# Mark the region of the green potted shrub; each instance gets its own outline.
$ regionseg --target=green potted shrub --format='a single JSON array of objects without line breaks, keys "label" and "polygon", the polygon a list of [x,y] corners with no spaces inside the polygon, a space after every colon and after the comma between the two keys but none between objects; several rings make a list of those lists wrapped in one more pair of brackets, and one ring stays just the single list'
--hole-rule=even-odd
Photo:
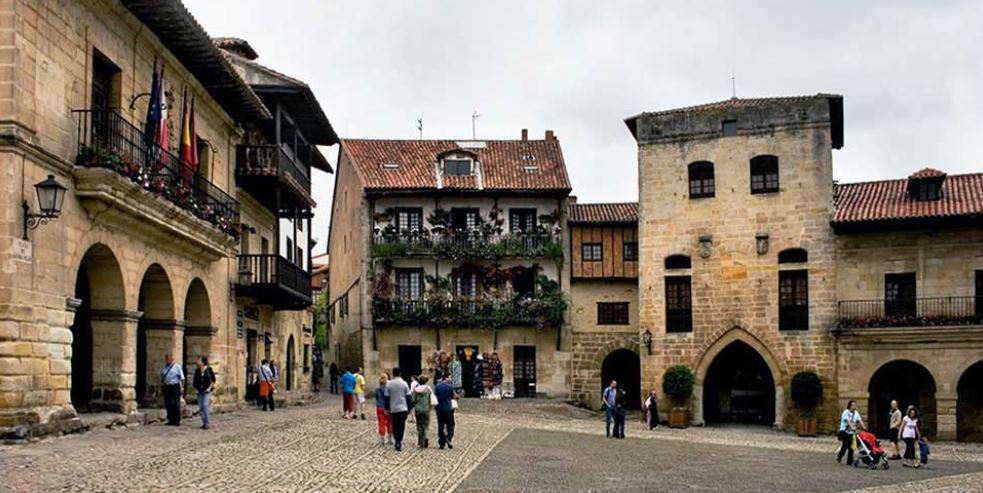
[{"label": "green potted shrub", "polygon": [[694,374],[688,367],[681,365],[676,365],[668,368],[663,376],[663,393],[670,398],[672,406],[669,415],[669,426],[675,428],[685,428],[689,422],[689,416],[688,401],[692,395],[694,384]]},{"label": "green potted shrub", "polygon": [[797,432],[799,436],[817,436],[818,419],[815,414],[816,407],[822,398],[823,388],[820,377],[814,371],[802,371],[793,376],[791,387],[791,398],[799,410],[799,419]]}]

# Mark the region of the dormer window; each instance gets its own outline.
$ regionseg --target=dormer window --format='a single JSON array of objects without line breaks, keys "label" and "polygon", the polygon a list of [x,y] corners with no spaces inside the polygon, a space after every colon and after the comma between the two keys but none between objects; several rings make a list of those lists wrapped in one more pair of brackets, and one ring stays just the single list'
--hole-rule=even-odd
[{"label": "dormer window", "polygon": [[925,168],[909,176],[907,188],[909,194],[913,200],[920,201],[933,201],[940,200],[942,195],[942,187],[946,178],[946,174],[940,171],[928,168]]},{"label": "dormer window", "polygon": [[472,173],[472,159],[444,159],[444,176],[470,176]]}]

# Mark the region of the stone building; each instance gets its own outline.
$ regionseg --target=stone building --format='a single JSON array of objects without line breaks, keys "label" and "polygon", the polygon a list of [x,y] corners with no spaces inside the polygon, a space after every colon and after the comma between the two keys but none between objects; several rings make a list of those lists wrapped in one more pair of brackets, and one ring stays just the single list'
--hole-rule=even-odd
[{"label": "stone building", "polygon": [[329,241],[331,272],[329,280],[329,318],[332,322],[331,336],[343,366],[365,366],[371,382],[382,372],[398,366],[408,375],[427,372],[433,352],[457,353],[464,364],[464,385],[473,396],[473,362],[480,353],[497,353],[503,364],[504,387],[519,396],[568,394],[564,325],[568,282],[563,270],[565,209],[570,187],[559,142],[550,130],[542,140],[531,140],[524,129],[521,139],[468,141],[344,139],[340,150]]},{"label": "stone building", "polygon": [[[78,427],[77,412],[104,411],[138,415],[159,405],[158,372],[166,352],[188,365],[196,354],[210,355],[218,376],[216,407],[234,407],[244,397],[248,341],[237,313],[244,305],[240,252],[247,231],[278,238],[289,230],[309,220],[310,202],[291,202],[279,211],[243,182],[241,146],[252,136],[272,145],[283,143],[281,109],[293,95],[270,96],[217,46],[179,1],[89,0],[74,2],[37,2],[21,0],[3,3],[0,21],[8,35],[0,44],[8,70],[0,72],[0,84],[9,90],[0,95],[0,173],[4,199],[0,200],[0,404],[0,435],[20,437]],[[154,65],[165,72],[170,124],[167,149],[152,143],[143,130]],[[49,176],[67,189],[61,214],[28,231],[25,212],[39,213],[32,186]],[[177,156],[184,88],[195,101],[195,138],[201,158],[196,170]],[[273,357],[287,363],[291,336],[306,305],[275,306],[302,311],[270,324],[273,342],[281,341]],[[312,144],[330,144],[335,135],[324,132],[325,118],[317,135],[306,135]],[[273,244],[262,253],[293,255]],[[298,119],[315,111],[308,99]],[[299,164],[308,173],[319,161]],[[270,188],[286,189],[274,176]],[[262,268],[251,284],[262,284]],[[298,353],[303,336],[294,333]],[[295,271],[306,276],[307,263]],[[292,188],[284,194],[302,195]]]}]

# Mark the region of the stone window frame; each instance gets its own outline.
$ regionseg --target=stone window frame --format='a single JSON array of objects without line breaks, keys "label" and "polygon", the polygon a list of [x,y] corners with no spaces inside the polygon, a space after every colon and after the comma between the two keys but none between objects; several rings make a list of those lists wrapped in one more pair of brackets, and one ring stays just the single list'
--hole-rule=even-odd
[{"label": "stone window frame", "polygon": [[759,194],[778,193],[780,190],[780,169],[778,156],[766,154],[754,156],[750,161],[750,186],[751,194]]},{"label": "stone window frame", "polygon": [[715,167],[713,162],[704,160],[690,162],[687,167],[688,175],[688,190],[690,199],[711,198],[715,197]]}]

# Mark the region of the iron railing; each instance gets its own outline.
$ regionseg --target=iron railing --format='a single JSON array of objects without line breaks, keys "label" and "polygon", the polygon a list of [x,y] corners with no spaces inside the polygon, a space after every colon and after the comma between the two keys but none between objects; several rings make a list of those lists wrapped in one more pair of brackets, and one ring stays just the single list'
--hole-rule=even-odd
[{"label": "iron railing", "polygon": [[86,109],[72,111],[78,120],[78,153],[75,161],[77,166],[111,169],[137,183],[146,190],[166,199],[231,236],[238,236],[239,224],[239,202],[209,181],[171,152],[159,146],[141,129],[132,124],[114,110]]},{"label": "iron railing", "polygon": [[295,159],[290,156],[282,146],[274,145],[238,145],[236,151],[236,174],[241,175],[274,175],[279,178],[289,174],[305,191],[311,191],[311,181],[308,173]]},{"label": "iron railing", "polygon": [[383,258],[409,256],[430,256],[461,259],[469,258],[482,259],[520,257],[528,258],[555,257],[562,259],[563,252],[559,233],[538,232],[534,233],[488,234],[478,231],[451,231],[438,233],[423,231],[407,231],[396,233],[380,233],[373,237],[373,256]]},{"label": "iron railing", "polygon": [[896,300],[850,300],[838,302],[838,327],[843,328],[888,327],[905,327],[983,324],[983,297],[963,296],[961,297],[936,297]]},{"label": "iron railing", "polygon": [[239,285],[251,286],[260,285],[275,285],[289,290],[307,298],[311,298],[311,277],[309,273],[282,256],[270,254],[243,254],[238,256],[239,262]]},{"label": "iron railing", "polygon": [[398,299],[373,301],[373,318],[376,323],[392,325],[441,327],[446,326],[491,328],[508,325],[547,326],[556,327],[562,323],[562,313],[566,306],[561,299],[534,297],[520,297],[514,300],[465,299],[447,300],[408,300]]}]

